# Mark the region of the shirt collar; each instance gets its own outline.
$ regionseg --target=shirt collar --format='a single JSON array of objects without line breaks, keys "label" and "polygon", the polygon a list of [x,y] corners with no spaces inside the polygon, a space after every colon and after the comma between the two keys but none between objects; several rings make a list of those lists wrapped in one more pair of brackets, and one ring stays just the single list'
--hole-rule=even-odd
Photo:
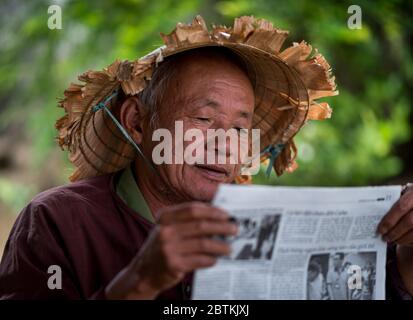
[{"label": "shirt collar", "polygon": [[115,188],[116,192],[123,201],[134,211],[150,222],[155,223],[154,218],[147,203],[140,190],[136,181],[131,167],[134,164],[131,164],[124,169],[121,173],[119,178],[115,184]]}]

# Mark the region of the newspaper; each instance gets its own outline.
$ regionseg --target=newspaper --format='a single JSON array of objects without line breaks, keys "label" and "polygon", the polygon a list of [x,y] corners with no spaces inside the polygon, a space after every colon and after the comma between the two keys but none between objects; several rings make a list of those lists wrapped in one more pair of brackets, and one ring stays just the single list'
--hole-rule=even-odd
[{"label": "newspaper", "polygon": [[386,244],[376,233],[377,226],[381,219],[400,196],[402,186],[347,188],[299,188],[256,186],[223,185],[219,189],[214,200],[215,205],[228,211],[234,218],[239,228],[238,235],[224,240],[230,242],[233,251],[229,257],[220,258],[215,266],[197,271],[194,278],[193,299],[265,299],[276,300],[283,299],[334,300],[380,300],[385,298],[385,280]]}]

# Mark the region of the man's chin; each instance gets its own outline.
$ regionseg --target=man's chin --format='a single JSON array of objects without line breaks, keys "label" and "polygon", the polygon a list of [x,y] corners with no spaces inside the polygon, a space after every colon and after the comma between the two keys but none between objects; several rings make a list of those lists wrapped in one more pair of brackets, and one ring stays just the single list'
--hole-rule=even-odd
[{"label": "man's chin", "polygon": [[197,179],[197,181],[192,181],[192,184],[190,188],[189,192],[194,201],[200,201],[207,202],[212,201],[218,188],[220,183],[216,182],[206,181],[203,180],[205,179]]},{"label": "man's chin", "polygon": [[229,176],[225,175],[216,174],[193,166],[191,166],[191,174],[188,178],[189,182],[188,193],[190,194],[194,201],[211,201],[214,197],[218,189],[219,185],[225,183],[229,183]]}]

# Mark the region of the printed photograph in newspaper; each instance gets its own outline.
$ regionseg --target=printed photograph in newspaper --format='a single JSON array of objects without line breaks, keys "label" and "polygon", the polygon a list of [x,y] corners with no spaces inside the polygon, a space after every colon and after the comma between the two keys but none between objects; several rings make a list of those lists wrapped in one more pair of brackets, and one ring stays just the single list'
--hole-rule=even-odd
[{"label": "printed photograph in newspaper", "polygon": [[[376,262],[377,256],[376,252],[350,252],[346,253],[340,252],[331,252],[333,253],[314,254],[310,257],[307,270],[307,300],[375,300],[376,271]],[[354,277],[355,273],[359,273],[360,277]],[[354,281],[360,281],[358,286]]]},{"label": "printed photograph in newspaper", "polygon": [[232,247],[232,251],[228,259],[237,260],[269,260],[271,259],[279,227],[280,217],[278,213],[273,215],[268,215],[253,217],[253,216],[244,218],[244,217],[235,219],[239,230],[238,234],[228,240]]}]

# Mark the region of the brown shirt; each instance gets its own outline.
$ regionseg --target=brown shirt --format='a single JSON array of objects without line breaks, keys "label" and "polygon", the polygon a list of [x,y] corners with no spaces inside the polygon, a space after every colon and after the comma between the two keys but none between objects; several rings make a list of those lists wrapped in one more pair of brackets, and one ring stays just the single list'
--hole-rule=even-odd
[{"label": "brown shirt", "polygon": [[[138,252],[154,225],[129,207],[124,202],[115,191],[114,185],[120,173],[115,173],[92,178],[47,190],[37,195],[20,213],[8,239],[0,265],[0,299],[103,299],[105,287],[121,269],[125,267]],[[397,270],[394,246],[390,246],[388,253],[387,276],[387,299],[412,299],[404,287]],[[191,275],[188,275],[182,283],[160,295],[159,299],[186,299],[190,298]],[[62,271],[62,289],[49,289],[47,284],[50,276],[47,271],[51,265],[58,265]]]},{"label": "brown shirt", "polygon": [[[37,195],[20,213],[8,239],[0,266],[0,299],[104,299],[103,291],[105,287],[121,269],[125,267],[138,252],[154,225],[126,205],[114,190],[114,180],[119,174],[107,174],[47,190]],[[190,295],[190,275],[182,283],[160,295],[159,298],[174,299],[188,299]],[[62,271],[62,289],[50,290],[47,284],[50,276],[47,271],[50,265],[58,265]]]}]

